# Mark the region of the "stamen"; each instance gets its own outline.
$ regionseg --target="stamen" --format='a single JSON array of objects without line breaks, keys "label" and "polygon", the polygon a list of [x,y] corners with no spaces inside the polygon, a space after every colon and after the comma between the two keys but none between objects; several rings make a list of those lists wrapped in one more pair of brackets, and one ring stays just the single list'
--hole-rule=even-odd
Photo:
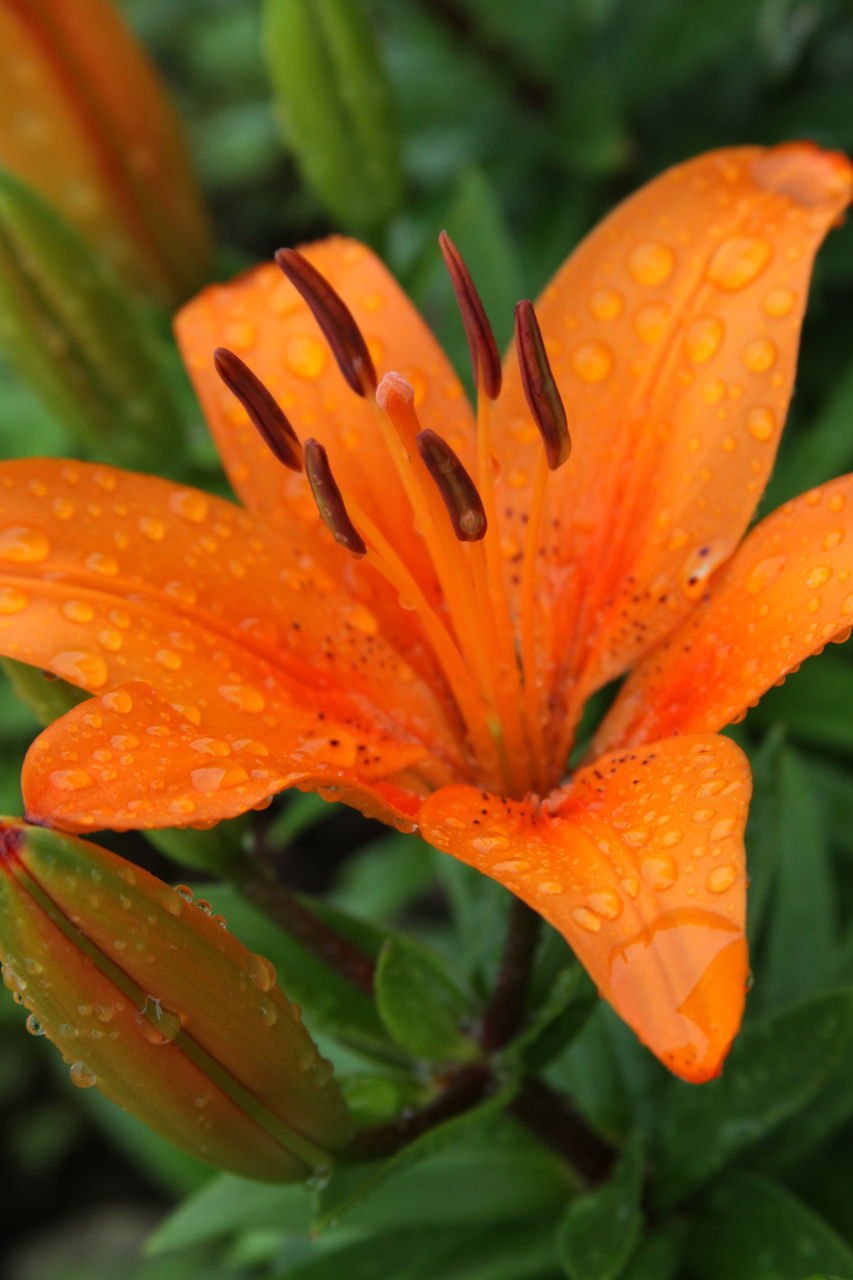
[{"label": "stamen", "polygon": [[367,553],[366,543],[353,524],[346,509],[341,493],[332,473],[325,447],[315,439],[308,439],[304,445],[305,467],[319,514],[337,542],[359,559]]},{"label": "stamen", "polygon": [[555,470],[567,460],[571,451],[571,443],[564,406],[551,369],[538,321],[532,303],[524,298],[515,307],[515,341],[523,389],[532,415],[542,437],[549,469]]},{"label": "stamen", "polygon": [[482,501],[474,483],[464,466],[450,445],[431,429],[425,429],[418,434],[417,443],[420,454],[446,506],[455,535],[459,541],[475,542],[486,534],[487,522]]},{"label": "stamen", "polygon": [[479,390],[481,380],[486,395],[493,400],[498,397],[501,387],[501,364],[495,337],[481,300],[468,269],[460,252],[445,230],[439,235],[439,244],[457,301],[469,347],[475,382]]},{"label": "stamen", "polygon": [[338,293],[325,278],[304,256],[294,249],[280,249],[274,254],[277,264],[302,297],[312,312],[324,335],[346,381],[357,394],[365,396],[376,387],[377,379],[374,365],[364,338],[352,314]]},{"label": "stamen", "polygon": [[297,436],[286,416],[273,395],[255,374],[237,355],[226,348],[217,348],[213,354],[214,365],[220,378],[242,405],[253,424],[277,459],[290,469],[300,473],[303,469],[301,447]]}]

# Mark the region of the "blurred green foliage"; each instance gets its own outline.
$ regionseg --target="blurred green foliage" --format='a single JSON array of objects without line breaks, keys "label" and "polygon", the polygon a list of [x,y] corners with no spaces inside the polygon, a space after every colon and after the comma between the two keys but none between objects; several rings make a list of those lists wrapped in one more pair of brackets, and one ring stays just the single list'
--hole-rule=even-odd
[{"label": "blurred green foliage", "polygon": [[[122,1273],[126,1280],[446,1278],[456,1280],[794,1280],[853,1277],[853,663],[842,648],[814,661],[769,695],[736,733],[754,762],[756,789],[748,836],[751,875],[750,932],[756,982],[744,1030],[722,1079],[698,1090],[670,1079],[592,992],[556,934],[545,939],[523,1035],[507,1052],[503,1090],[389,1160],[359,1171],[341,1170],[325,1188],[269,1188],[202,1171],[95,1100],[83,1098],[108,1141],[132,1161],[147,1196],[187,1197],[157,1229],[143,1261],[93,1245],[84,1263],[55,1256],[27,1271],[27,1241],[12,1261],[19,1280],[90,1280]],[[435,247],[437,230],[446,225],[465,251],[502,340],[510,335],[512,302],[539,289],[579,237],[624,194],[674,161],[718,145],[809,137],[827,146],[853,150],[853,25],[847,0],[412,0],[353,0],[322,7],[357,25],[369,48],[321,50],[358,85],[374,57],[390,83],[390,97],[350,122],[345,92],[317,122],[297,110],[312,81],[290,83],[286,55],[267,52],[291,117],[282,134],[264,57],[260,0],[123,0],[123,8],[171,82],[216,219],[222,277],[286,244],[338,229],[367,230],[464,369],[463,338]],[[246,944],[274,960],[362,1114],[380,1120],[423,1096],[423,1056],[466,1057],[465,1020],[493,981],[508,902],[502,890],[413,840],[363,827],[331,888],[329,911],[382,962],[379,1008],[317,970],[317,962],[227,888],[204,887]],[[833,233],[818,262],[794,404],[768,505],[853,466],[853,382],[848,319],[853,301],[853,224]],[[40,1046],[20,1034],[19,1009],[0,1001],[0,1100],[14,1120],[4,1128],[2,1158],[22,1189],[22,1218],[50,1235],[32,1188],[61,1186],[94,1139],[66,1085],[47,1088]],[[503,1112],[524,1055],[570,1095],[593,1130],[624,1149],[611,1180],[582,1194],[570,1170]],[[74,453],[80,441],[5,371],[0,399],[0,453]],[[0,799],[8,811],[19,809],[17,774],[34,718],[6,685],[0,690]],[[310,838],[317,858],[335,851],[328,805],[282,807],[269,832],[282,847]],[[211,448],[181,386],[168,401],[180,406],[191,442],[183,460],[164,447],[161,467],[222,488]],[[323,167],[309,149],[325,130],[330,139]],[[175,859],[199,867],[205,855],[189,847]]]}]

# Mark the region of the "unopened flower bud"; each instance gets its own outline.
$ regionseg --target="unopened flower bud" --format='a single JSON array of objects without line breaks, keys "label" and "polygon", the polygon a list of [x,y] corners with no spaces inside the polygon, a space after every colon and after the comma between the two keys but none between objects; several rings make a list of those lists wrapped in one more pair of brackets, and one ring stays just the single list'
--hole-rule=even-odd
[{"label": "unopened flower bud", "polygon": [[351,1124],[329,1063],[321,1059],[294,1006],[279,988],[271,962],[248,951],[202,903],[94,844],[10,819],[0,819],[0,950],[5,984],[29,1011],[28,1029],[48,1036],[60,1050],[78,1087],[93,1085],[172,1142],[209,1163],[247,1177],[268,1181],[296,1181],[331,1164],[330,1152],[347,1140]]},{"label": "unopened flower bud", "polygon": [[124,21],[114,0],[89,0],[75,5],[63,0],[16,0],[0,5],[0,45],[3,49],[4,73],[0,81],[0,163],[33,186],[102,253],[125,281],[169,305],[181,300],[204,279],[211,249],[206,215],[192,174],[179,123],[158,73]]}]

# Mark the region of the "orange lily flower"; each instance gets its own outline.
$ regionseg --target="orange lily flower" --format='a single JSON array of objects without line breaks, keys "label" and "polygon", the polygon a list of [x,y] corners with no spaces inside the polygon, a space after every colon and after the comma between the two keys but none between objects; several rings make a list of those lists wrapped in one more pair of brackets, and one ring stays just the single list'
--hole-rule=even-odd
[{"label": "orange lily flower", "polygon": [[[806,144],[718,151],[672,169],[613,212],[564,265],[537,305],[546,353],[529,306],[519,306],[518,347],[499,378],[470,289],[465,312],[481,387],[475,420],[448,363],[395,283],[368,249],[338,238],[314,245],[280,260],[313,304],[355,396],[300,293],[271,263],[202,293],[178,317],[177,334],[234,487],[249,510],[157,479],[55,460],[2,465],[5,528],[0,533],[0,649],[98,694],[46,729],[26,757],[23,781],[28,816],[75,831],[210,823],[260,805],[285,786],[315,789],[423,837],[503,883],[561,931],[610,1003],[673,1072],[696,1082],[717,1074],[741,1019],[747,978],[743,832],[751,783],[746,757],[719,731],[776,680],[853,622],[850,476],[787,505],[741,540],[770,470],[792,387],[801,320],[814,252],[850,200],[852,169],[843,157]],[[567,779],[567,763],[585,699],[636,664],[585,762]],[[230,353],[218,365],[261,423],[281,465],[215,371],[210,353],[223,345],[245,357],[265,391]],[[450,269],[464,298],[464,268],[446,241]],[[568,406],[574,449],[569,451],[556,383]],[[287,414],[304,437],[308,486]],[[370,361],[391,372],[375,387]]]}]

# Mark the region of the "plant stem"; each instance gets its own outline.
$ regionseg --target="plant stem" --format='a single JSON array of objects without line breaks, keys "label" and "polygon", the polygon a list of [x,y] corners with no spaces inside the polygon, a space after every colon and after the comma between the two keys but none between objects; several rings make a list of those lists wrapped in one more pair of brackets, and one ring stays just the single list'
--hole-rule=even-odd
[{"label": "plant stem", "polygon": [[512,1039],[518,1028],[522,1018],[530,973],[540,933],[541,917],[518,898],[513,898],[509,911],[507,932],[501,964],[494,992],[485,1012],[480,1033],[480,1043],[486,1051],[493,1052],[502,1048]]},{"label": "plant stem", "polygon": [[264,863],[254,857],[245,856],[229,869],[232,881],[244,897],[367,996],[373,998],[374,963],[367,956],[307,907],[292,893],[276,881],[272,872]]},{"label": "plant stem", "polygon": [[528,1078],[508,1109],[546,1145],[566,1160],[581,1176],[587,1185],[594,1185],[606,1179],[614,1163],[616,1151],[593,1131],[574,1108],[568,1097],[539,1078]]},{"label": "plant stem", "polygon": [[351,1157],[360,1160],[371,1160],[390,1156],[430,1130],[470,1109],[482,1100],[492,1084],[491,1072],[485,1064],[473,1064],[462,1068],[452,1075],[440,1095],[421,1110],[405,1112],[393,1121],[362,1131],[356,1135],[349,1150]]}]

